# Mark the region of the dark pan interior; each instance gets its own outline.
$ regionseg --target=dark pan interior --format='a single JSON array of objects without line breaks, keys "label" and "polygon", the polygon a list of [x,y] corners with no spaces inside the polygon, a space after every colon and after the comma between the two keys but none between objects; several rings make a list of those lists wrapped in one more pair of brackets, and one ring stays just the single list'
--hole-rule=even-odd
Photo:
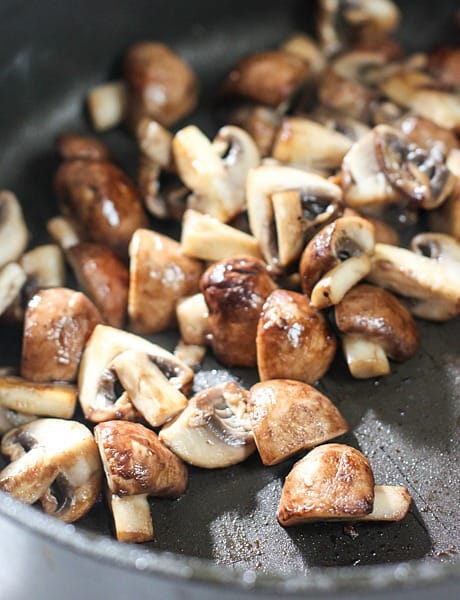
[{"label": "dark pan interior", "polygon": [[[408,364],[392,366],[392,375],[380,381],[352,382],[340,356],[320,387],[338,406],[353,429],[341,441],[357,446],[369,457],[378,483],[407,485],[415,501],[409,515],[401,524],[356,525],[355,535],[346,535],[341,524],[317,524],[285,530],[277,524],[275,514],[283,481],[294,461],[264,469],[256,455],[241,466],[210,472],[191,468],[189,491],[177,501],[155,500],[151,501],[157,540],[146,546],[149,551],[166,550],[182,555],[209,559],[233,567],[249,568],[274,575],[307,574],[314,567],[371,565],[415,560],[455,563],[460,542],[459,501],[460,478],[459,459],[460,319],[447,324],[419,323],[423,349]],[[203,85],[201,110],[186,121],[200,124],[211,135],[220,123],[212,112],[213,89],[236,59],[251,51],[272,47],[294,30],[311,30],[314,2],[264,0],[232,0],[183,2],[171,0],[116,2],[108,0],[83,0],[73,3],[48,0],[37,3],[11,0],[0,3],[0,77],[1,81],[0,120],[1,144],[0,187],[13,190],[22,201],[33,245],[46,240],[45,220],[56,213],[51,180],[58,161],[52,140],[63,131],[90,131],[82,105],[87,88],[117,74],[121,52],[132,41],[145,38],[158,39],[170,44],[197,69]],[[401,39],[410,51],[455,39],[455,2],[441,0],[430,2],[404,2]],[[134,174],[136,146],[122,130],[102,135],[123,168]],[[99,535],[111,536],[110,518],[105,506],[100,502],[77,527]],[[20,333],[16,330],[2,330],[0,337],[0,364],[17,364],[20,347]],[[240,369],[233,373],[248,385],[255,381],[256,373]],[[154,338],[172,349],[176,339],[173,334]],[[204,369],[223,369],[208,357]]]}]

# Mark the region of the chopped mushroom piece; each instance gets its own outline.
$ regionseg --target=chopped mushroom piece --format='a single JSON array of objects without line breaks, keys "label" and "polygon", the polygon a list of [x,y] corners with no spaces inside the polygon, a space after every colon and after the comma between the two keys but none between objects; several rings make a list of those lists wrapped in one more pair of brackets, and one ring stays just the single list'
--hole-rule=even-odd
[{"label": "chopped mushroom piece", "polygon": [[38,418],[36,415],[32,415],[18,412],[4,407],[0,404],[0,437],[7,433],[9,431],[22,425],[32,422]]},{"label": "chopped mushroom piece", "polygon": [[50,288],[45,290],[40,290],[30,299],[25,312],[21,367],[21,376],[31,381],[38,382],[63,381],[70,382],[76,379],[83,347],[97,324],[101,322],[101,317],[97,309],[93,304],[84,294],[65,288]]},{"label": "chopped mushroom piece", "polygon": [[153,539],[153,529],[147,496],[156,496],[170,498],[176,498],[185,492],[188,480],[187,470],[181,461],[160,442],[156,434],[140,424],[121,421],[110,421],[96,425],[94,432],[108,484],[107,495],[114,519],[116,533],[118,541],[139,543]]},{"label": "chopped mushroom piece", "polygon": [[28,504],[40,502],[44,511],[66,522],[74,522],[88,512],[95,502],[101,489],[102,470],[96,444],[90,431],[82,423],[57,419],[39,419],[8,432],[2,439],[1,450],[12,462],[0,472],[0,489],[11,494],[18,499]]},{"label": "chopped mushroom piece", "polygon": [[89,113],[93,127],[98,131],[105,131],[121,124],[125,117],[127,110],[128,96],[125,82],[119,81],[113,81],[95,86],[87,93],[87,104]]},{"label": "chopped mushroom piece", "polygon": [[206,270],[201,279],[201,289],[209,310],[208,324],[209,342],[217,359],[227,366],[243,366],[247,367],[256,365],[256,334],[259,317],[265,300],[276,287],[265,265],[261,260],[249,257],[236,257],[217,262]]},{"label": "chopped mushroom piece", "polygon": [[22,254],[27,246],[29,234],[24,220],[22,210],[17,198],[14,194],[8,191],[0,191],[0,269],[11,262],[16,261]]},{"label": "chopped mushroom piece", "polygon": [[431,230],[447,234],[455,238],[460,241],[460,149],[452,149],[448,157],[447,162],[448,168],[456,175],[457,179],[452,193],[438,209],[431,211],[428,215],[428,220]]},{"label": "chopped mushroom piece", "polygon": [[242,128],[247,131],[254,141],[262,158],[270,155],[276,133],[280,125],[282,117],[280,111],[265,106],[246,104],[238,107],[230,113],[229,118],[230,123]]},{"label": "chopped mushroom piece", "polygon": [[278,513],[278,520],[282,526],[293,526],[308,522],[338,520],[357,520],[372,512],[374,501],[374,477],[368,460],[361,452],[349,446],[334,443],[320,446],[315,448],[295,464],[284,483]]},{"label": "chopped mushroom piece", "polygon": [[64,250],[66,250],[80,242],[80,238],[75,228],[72,224],[70,220],[64,217],[58,216],[51,219],[47,222],[47,228],[49,233],[55,242]]},{"label": "chopped mushroom piece", "polygon": [[20,264],[27,276],[26,293],[29,296],[40,288],[61,287],[65,286],[65,265],[63,255],[61,249],[56,244],[45,244],[47,245],[38,246],[27,252],[21,257]]},{"label": "chopped mushroom piece", "polygon": [[445,85],[460,88],[460,47],[442,47],[435,50],[428,55],[428,61],[427,68],[429,72],[433,74],[435,78]]},{"label": "chopped mushroom piece", "polygon": [[49,384],[33,382],[14,376],[0,377],[0,405],[11,410],[24,414],[59,418],[66,419],[71,419],[74,413],[76,403],[77,393],[75,386],[58,383]]},{"label": "chopped mushroom piece", "polygon": [[394,124],[400,129],[410,142],[423,149],[429,151],[433,145],[443,145],[443,155],[448,156],[452,149],[459,149],[459,142],[453,132],[437,125],[432,121],[419,115],[407,114]]},{"label": "chopped mushroom piece", "polygon": [[365,124],[358,120],[323,106],[319,106],[312,112],[311,117],[316,121],[320,123],[330,130],[341,134],[347,138],[353,143],[363,137],[369,131],[369,127]]},{"label": "chopped mushroom piece", "polygon": [[275,379],[255,384],[249,391],[248,409],[250,416],[252,429],[256,445],[264,465],[274,465],[303,450],[308,450],[347,432],[349,427],[339,411],[328,398],[306,383],[284,379]]},{"label": "chopped mushroom piece", "polygon": [[0,268],[0,315],[5,313],[9,307],[13,306],[21,291],[21,290],[26,282],[27,277],[21,266],[16,263],[12,262]]},{"label": "chopped mushroom piece", "polygon": [[196,345],[205,345],[207,342],[207,335],[209,311],[203,294],[199,293],[189,297],[179,300],[177,304],[176,311],[178,325],[182,340],[187,344]]},{"label": "chopped mushroom piece", "polygon": [[359,521],[387,521],[391,522],[403,520],[408,513],[412,500],[407,488],[398,486],[376,485],[374,488],[374,504],[372,512],[363,517],[359,517]]},{"label": "chopped mushroom piece", "polygon": [[72,160],[107,161],[111,161],[111,155],[106,145],[93,136],[89,136],[78,134],[61,134],[56,140],[57,149],[63,160]]},{"label": "chopped mushroom piece", "polygon": [[144,229],[139,229],[133,236],[129,247],[130,259],[130,275],[128,305],[128,311],[131,327],[135,332],[145,334],[161,332],[175,325],[176,321],[176,305],[180,298],[189,296],[198,291],[200,278],[203,268],[201,262],[184,254],[179,243],[167,236]]},{"label": "chopped mushroom piece", "polygon": [[350,216],[337,219],[332,223],[321,230],[310,242],[302,254],[300,265],[300,273],[303,292],[311,298],[312,305],[316,308],[325,308],[338,303],[349,290],[369,273],[371,265],[370,258],[374,248],[374,230],[372,224],[363,218]]},{"label": "chopped mushroom piece", "polygon": [[[159,368],[173,386],[184,394],[188,392],[193,379],[193,371],[177,358],[163,348],[140,337],[118,329],[103,325],[98,325],[95,329],[86,346],[81,361],[78,380],[79,400],[86,418],[94,422],[99,422],[114,419],[123,419],[132,420],[140,418],[140,414],[134,407],[128,394],[124,390],[119,398],[115,386],[118,377],[112,367],[113,360],[127,350],[132,350],[138,353],[144,354],[146,358]],[[136,381],[131,384],[137,385]]]},{"label": "chopped mushroom piece", "polygon": [[405,362],[414,356],[419,347],[419,338],[415,323],[409,312],[394,295],[383,289],[365,284],[360,284],[349,291],[335,308],[335,320],[338,328],[344,335],[343,342],[344,350],[349,368],[352,375],[357,378],[365,378],[381,376],[389,373],[388,357],[399,362]]},{"label": "chopped mushroom piece", "polygon": [[257,329],[257,365],[261,381],[280,378],[298,380],[307,383],[313,383],[321,378],[327,371],[334,357],[337,345],[335,337],[324,315],[310,305],[308,296],[285,290],[274,290],[263,305]]},{"label": "chopped mushroom piece", "polygon": [[280,49],[286,52],[293,54],[297,56],[309,64],[311,71],[316,75],[320,74],[325,69],[325,57],[315,41],[309,36],[303,33],[295,33],[281,44]]},{"label": "chopped mushroom piece", "polygon": [[247,399],[248,393],[233,382],[228,382],[202,391],[192,397],[184,411],[173,421],[162,428],[159,435],[161,441],[184,461],[195,466],[209,469],[227,467],[241,462],[254,452],[255,446],[247,414]]},{"label": "chopped mushroom piece", "polygon": [[205,356],[206,352],[206,345],[189,344],[180,339],[174,350],[174,355],[180,360],[195,371],[199,368]]}]

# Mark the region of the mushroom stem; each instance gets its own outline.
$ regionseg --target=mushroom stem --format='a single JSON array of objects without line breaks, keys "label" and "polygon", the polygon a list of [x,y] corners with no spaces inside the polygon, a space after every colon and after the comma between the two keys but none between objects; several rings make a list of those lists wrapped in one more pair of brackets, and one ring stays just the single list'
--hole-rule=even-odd
[{"label": "mushroom stem", "polygon": [[106,493],[109,506],[112,513],[117,540],[121,542],[130,543],[141,543],[151,541],[154,537],[153,525],[150,512],[150,507],[147,498],[147,494],[121,497],[112,493],[107,488]]},{"label": "mushroom stem", "polygon": [[378,485],[374,487],[374,503],[372,512],[365,516],[358,519],[361,521],[399,521],[405,518],[411,505],[411,497],[408,491],[405,487],[395,486]]},{"label": "mushroom stem", "polygon": [[209,313],[207,305],[203,294],[199,293],[189,297],[179,300],[176,309],[178,324],[182,339],[185,343],[195,345],[206,345],[206,340],[207,328]]},{"label": "mushroom stem", "polygon": [[68,218],[58,216],[51,219],[47,222],[47,228],[49,233],[55,242],[64,250],[66,250],[71,247],[77,245],[80,241],[79,237],[75,229]]},{"label": "mushroom stem", "polygon": [[9,409],[25,414],[68,419],[72,418],[75,408],[77,394],[75,386],[60,384],[52,384],[31,382],[18,377],[11,376],[0,379],[0,405]]},{"label": "mushroom stem", "polygon": [[357,256],[353,256],[337,265],[328,272],[315,286],[312,291],[311,298],[311,303],[315,308],[320,309],[327,308],[340,302],[347,292],[370,272],[371,266],[371,260],[367,254],[362,254]]},{"label": "mushroom stem", "polygon": [[358,334],[345,334],[342,339],[343,347],[349,369],[353,377],[361,379],[383,376],[390,373],[390,365],[384,350],[379,344],[368,340]]},{"label": "mushroom stem", "polygon": [[121,123],[125,117],[128,97],[125,83],[121,81],[113,81],[96,86],[90,90],[87,96],[87,103],[88,109],[94,129],[98,131],[104,131],[115,127]]}]

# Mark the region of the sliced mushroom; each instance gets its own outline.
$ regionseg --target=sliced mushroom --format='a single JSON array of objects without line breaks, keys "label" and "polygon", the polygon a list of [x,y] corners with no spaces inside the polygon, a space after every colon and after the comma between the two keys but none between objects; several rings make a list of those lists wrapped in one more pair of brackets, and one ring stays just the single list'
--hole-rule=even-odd
[{"label": "sliced mushroom", "polygon": [[343,216],[354,216],[363,218],[369,221],[374,228],[374,233],[375,243],[384,243],[398,246],[400,245],[399,234],[393,226],[381,219],[365,214],[359,212],[348,207],[343,211]]},{"label": "sliced mushroom", "polygon": [[195,466],[209,469],[227,467],[241,462],[254,452],[255,446],[247,414],[247,397],[248,393],[233,382],[228,382],[223,384],[203,390],[191,398],[187,407],[173,422],[164,426],[159,435],[161,441],[184,461]]},{"label": "sliced mushroom", "polygon": [[201,364],[205,356],[206,352],[206,345],[190,344],[186,343],[182,338],[177,344],[174,350],[174,355],[188,366],[195,371],[197,371]]},{"label": "sliced mushroom", "polygon": [[36,415],[25,414],[6,408],[0,404],[0,437],[7,433],[9,431],[22,425],[32,422],[38,418]]},{"label": "sliced mushroom", "polygon": [[101,132],[120,125],[124,119],[127,111],[128,99],[126,84],[122,81],[114,81],[102,84],[93,87],[87,94],[87,105],[90,118],[94,129]]},{"label": "sliced mushroom", "polygon": [[229,221],[243,211],[246,205],[245,186],[248,171],[259,164],[260,160],[259,152],[252,138],[243,130],[234,126],[227,126],[220,129],[213,143],[195,126],[188,126],[177,133],[173,141],[173,151],[179,175],[185,184],[193,193],[188,199],[188,207],[212,216],[224,222]]},{"label": "sliced mushroom", "polygon": [[231,112],[229,118],[230,123],[242,128],[247,131],[254,141],[262,158],[270,155],[276,133],[281,123],[282,116],[280,111],[265,106],[248,104],[244,104]]},{"label": "sliced mushroom", "polygon": [[276,379],[255,384],[249,391],[248,407],[255,442],[264,465],[274,465],[303,450],[308,450],[343,434],[348,431],[348,425],[338,410],[329,399],[314,388],[304,383],[287,379]]},{"label": "sliced mushroom", "polygon": [[55,242],[64,250],[65,250],[79,243],[80,238],[75,228],[72,224],[70,220],[64,217],[58,216],[51,219],[47,222],[47,230]]},{"label": "sliced mushroom", "polygon": [[93,136],[89,136],[78,134],[63,134],[57,137],[56,143],[58,151],[62,159],[67,161],[72,160],[107,161],[111,161],[111,156],[109,151],[105,144]]},{"label": "sliced mushroom", "polygon": [[119,355],[128,350],[143,354],[166,376],[174,387],[186,394],[190,388],[193,377],[193,371],[170,353],[161,347],[133,334],[104,325],[98,325],[95,329],[86,346],[82,357],[78,380],[79,400],[86,418],[94,422],[99,422],[115,419],[125,419],[130,420],[139,419],[140,415],[135,409],[127,393],[123,391],[119,397],[116,388],[117,377],[111,366],[112,361]]},{"label": "sliced mushroom", "polygon": [[188,209],[184,214],[183,218],[181,238],[181,245],[183,253],[198,260],[217,261],[239,255],[245,255],[260,258],[261,254],[258,242],[254,237],[224,223],[213,217]]},{"label": "sliced mushroom", "polygon": [[26,281],[27,277],[21,266],[16,263],[12,262],[0,268],[0,315],[4,314],[10,306],[14,305],[15,301],[20,293]]},{"label": "sliced mushroom", "polygon": [[45,244],[47,245],[38,246],[24,254],[20,259],[20,263],[27,277],[26,289],[26,293],[29,297],[37,290],[41,288],[62,287],[65,285],[65,264],[61,249],[56,244]]},{"label": "sliced mushroom", "polygon": [[453,132],[437,125],[433,121],[418,115],[409,114],[398,120],[396,124],[410,142],[423,149],[428,152],[433,145],[443,145],[443,155],[448,156],[452,149],[459,148],[459,143]]},{"label": "sliced mushroom", "polygon": [[98,424],[93,430],[107,479],[109,504],[113,514],[117,539],[124,542],[143,542],[153,539],[153,530],[147,496],[156,496],[170,498],[176,498],[185,492],[188,480],[187,470],[181,461],[160,442],[156,434],[140,424],[120,421],[110,421]]},{"label": "sliced mushroom", "polygon": [[403,520],[408,513],[412,500],[407,488],[398,486],[376,485],[374,488],[374,504],[372,512],[363,517],[359,517],[359,521],[378,521],[380,522],[387,521],[391,522]]},{"label": "sliced mushroom", "polygon": [[316,75],[320,74],[324,70],[325,64],[325,57],[315,41],[309,36],[303,33],[295,33],[281,44],[280,49],[286,52],[293,54],[308,63],[313,74]]},{"label": "sliced mushroom", "polygon": [[314,120],[320,123],[330,130],[341,134],[353,142],[358,140],[368,133],[370,127],[358,120],[323,106],[320,106],[314,110],[311,116]]},{"label": "sliced mushroom", "polygon": [[179,299],[193,294],[198,291],[200,278],[202,271],[202,264],[197,260],[189,257],[184,254],[179,243],[169,237],[144,229],[140,229],[133,235],[129,249],[130,257],[130,276],[128,306],[128,311],[131,328],[138,333],[155,333],[166,330],[174,325],[176,321],[176,306]]},{"label": "sliced mushroom", "polygon": [[140,121],[136,131],[136,136],[140,150],[143,155],[163,169],[173,170],[173,162],[172,145],[173,135],[169,130],[162,126],[159,122],[149,118],[145,118]]},{"label": "sliced mushroom", "polygon": [[185,343],[193,345],[205,345],[207,341],[207,335],[209,311],[203,294],[200,293],[178,301],[176,309],[176,314],[181,338]]},{"label": "sliced mushroom", "polygon": [[263,306],[257,329],[257,365],[261,381],[276,379],[288,379],[297,380],[307,383],[313,383],[321,378],[327,371],[333,360],[337,346],[335,337],[324,315],[311,306],[308,296],[285,290],[276,290],[270,294]]},{"label": "sliced mushroom", "polygon": [[1,450],[12,462],[0,472],[0,489],[29,504],[39,501],[44,511],[66,522],[74,522],[88,512],[98,497],[101,487],[102,470],[96,444],[90,431],[82,423],[57,419],[39,419],[10,431],[2,439]]},{"label": "sliced mushroom", "polygon": [[14,376],[0,377],[0,405],[11,410],[28,415],[35,415],[45,417],[52,417],[66,419],[71,419],[74,413],[76,402],[77,392],[74,386],[59,383],[51,384],[33,382]]},{"label": "sliced mushroom", "polygon": [[[457,262],[452,261],[444,262],[437,257],[436,244],[424,244],[424,255],[416,253],[406,249],[384,244],[376,244],[372,262],[372,268],[367,278],[371,282],[388,289],[411,300],[408,307],[412,314],[419,317],[436,321],[443,321],[454,317],[460,313],[460,270]],[[452,239],[453,243],[458,247],[458,243]],[[435,254],[431,257],[433,250]]]},{"label": "sliced mushroom", "polygon": [[80,286],[98,308],[104,321],[115,327],[121,327],[125,320],[128,301],[129,271],[125,265],[115,252],[105,245],[88,242],[82,242],[67,249],[66,257],[72,268]]},{"label": "sliced mushroom", "polygon": [[428,216],[428,220],[431,230],[447,234],[459,240],[460,240],[460,182],[458,179],[453,192],[439,208],[430,212]]},{"label": "sliced mushroom", "polygon": [[301,281],[303,292],[311,298],[312,305],[316,308],[324,308],[338,303],[349,290],[369,273],[371,265],[370,258],[374,248],[374,233],[373,226],[366,220],[359,217],[341,217],[321,230],[310,242],[303,252],[300,264]]},{"label": "sliced mushroom", "polygon": [[282,526],[292,526],[302,524],[307,522],[358,519],[372,512],[374,501],[374,477],[368,460],[361,452],[349,446],[334,443],[320,446],[315,448],[295,464],[284,483],[278,513],[278,520]]},{"label": "sliced mushroom", "polygon": [[419,347],[419,337],[415,323],[409,312],[395,296],[383,289],[365,284],[360,284],[349,291],[335,308],[335,318],[338,329],[344,334],[343,342],[344,350],[349,368],[352,375],[357,378],[364,378],[375,377],[388,374],[389,368],[387,357],[400,362],[405,362],[415,355]]},{"label": "sliced mushroom", "polygon": [[265,265],[261,260],[249,257],[235,257],[230,259],[217,262],[206,270],[201,279],[201,289],[209,310],[208,324],[209,342],[217,359],[227,366],[256,366],[256,337],[257,325],[262,307],[266,299],[276,286],[269,274]]},{"label": "sliced mushroom", "polygon": [[84,294],[65,288],[52,288],[38,291],[30,300],[25,313],[21,368],[21,376],[31,381],[38,382],[63,381],[70,382],[76,379],[78,369],[83,348],[93,329],[101,320],[101,316],[96,308]]},{"label": "sliced mushroom", "polygon": [[28,242],[28,231],[23,216],[22,210],[17,198],[14,194],[8,191],[0,191],[0,268],[11,262],[15,261],[23,254]]},{"label": "sliced mushroom", "polygon": [[247,180],[248,215],[251,230],[258,241],[265,260],[271,265],[277,267],[285,267],[300,256],[306,242],[321,227],[339,216],[341,212],[341,203],[342,193],[339,187],[316,175],[288,167],[272,165],[263,165],[250,171]]}]

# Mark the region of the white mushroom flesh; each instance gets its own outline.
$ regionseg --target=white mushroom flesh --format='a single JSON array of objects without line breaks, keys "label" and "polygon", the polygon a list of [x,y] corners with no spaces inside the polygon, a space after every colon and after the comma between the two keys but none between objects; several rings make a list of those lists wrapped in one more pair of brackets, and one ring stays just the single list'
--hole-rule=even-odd
[{"label": "white mushroom flesh", "polygon": [[146,494],[121,497],[113,493],[107,488],[106,493],[109,507],[112,513],[116,537],[118,541],[126,543],[142,543],[150,541],[154,538],[154,532],[149,503]]},{"label": "white mushroom flesh", "polygon": [[29,235],[24,219],[22,210],[18,200],[14,194],[8,191],[0,191],[0,268],[11,262],[16,261],[22,254],[27,246]]},{"label": "white mushroom flesh", "polygon": [[15,301],[27,279],[25,272],[19,264],[11,262],[0,269],[0,315],[4,313],[9,306]]},{"label": "white mushroom flesh", "polygon": [[0,378],[0,406],[22,413],[50,417],[65,419],[71,419],[75,409],[77,393],[75,386],[57,383],[48,384],[44,383],[31,382],[14,376]]},{"label": "white mushroom flesh", "polygon": [[124,119],[128,102],[128,94],[125,83],[121,81],[112,81],[112,82],[101,84],[91,89],[87,96],[87,104],[89,113],[94,129],[101,132],[118,126]]},{"label": "white mushroom flesh", "polygon": [[343,349],[350,372],[353,377],[360,379],[373,378],[388,375],[391,371],[389,362],[385,352],[381,345],[373,341],[369,340],[358,334],[350,334],[343,335],[342,339]]}]

